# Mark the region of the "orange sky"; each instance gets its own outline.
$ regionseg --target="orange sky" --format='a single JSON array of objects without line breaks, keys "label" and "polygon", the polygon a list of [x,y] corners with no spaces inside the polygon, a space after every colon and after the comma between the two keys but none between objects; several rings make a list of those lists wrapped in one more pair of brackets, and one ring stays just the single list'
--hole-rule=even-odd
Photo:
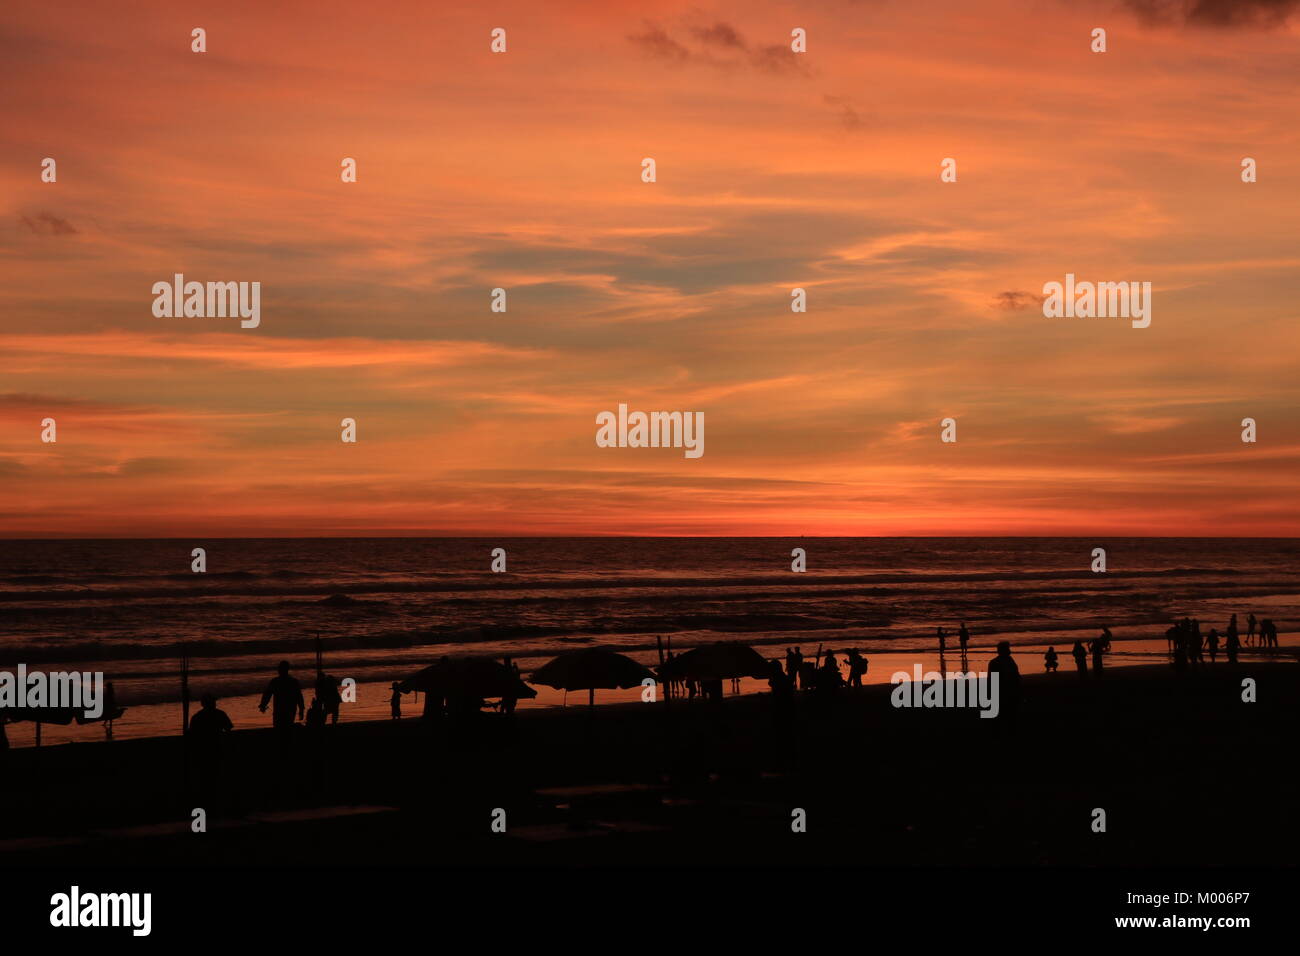
[{"label": "orange sky", "polygon": [[[0,477],[0,535],[656,534],[1300,534],[1296,353],[1300,340],[1300,152],[1295,115],[1300,18],[1289,3],[1170,2],[480,3],[162,3],[54,5],[18,0],[0,25],[4,119],[0,133]],[[1151,281],[1156,292],[1150,329],[1121,319],[1045,319],[1034,297],[1069,271],[1083,279]],[[227,319],[153,317],[151,285],[179,271],[189,279],[262,282],[262,325],[252,330]],[[597,448],[595,415],[622,402],[635,409],[704,411],[707,451]],[[808,30],[808,54],[787,52],[794,26]],[[958,443],[939,442],[939,420],[957,418]],[[340,183],[341,158],[357,158],[359,182]],[[794,286],[809,290],[808,314],[789,311]],[[1240,182],[1241,157],[1259,161],[1259,182]],[[490,29],[508,30],[508,53],[489,52]],[[339,441],[341,418],[358,420],[358,444]],[[507,288],[509,312],[491,313],[489,291]],[[1258,420],[1259,443],[1242,444],[1239,421]],[[1108,29],[1109,52],[1088,51],[1095,26]],[[958,182],[939,183],[942,158],[958,160]],[[194,26],[208,30],[208,53],[189,52]],[[58,444],[40,442],[42,418],[58,420]],[[58,183],[39,181],[44,156],[57,158]],[[658,182],[640,182],[640,161],[656,158]]]}]

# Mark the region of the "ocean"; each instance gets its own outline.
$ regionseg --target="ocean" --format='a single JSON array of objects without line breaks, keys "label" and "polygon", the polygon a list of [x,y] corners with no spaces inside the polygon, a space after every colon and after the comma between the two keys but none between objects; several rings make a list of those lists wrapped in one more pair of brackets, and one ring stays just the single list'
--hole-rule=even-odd
[{"label": "ocean", "polygon": [[[1150,649],[1174,617],[1191,616],[1222,630],[1231,613],[1273,618],[1284,633],[1300,618],[1300,539],[1045,538],[397,538],[0,541],[0,668],[104,670],[123,705],[136,706],[177,700],[181,648],[188,650],[193,690],[227,697],[257,693],[281,657],[308,677],[318,638],[328,671],[382,687],[446,655],[511,655],[526,673],[558,652],[592,644],[611,645],[652,665],[660,637],[675,651],[718,640],[747,642],[769,657],[781,657],[786,646],[859,647],[870,655],[933,649],[937,625],[954,631],[965,620],[979,649],[1005,638],[1018,645],[1068,644],[1110,626],[1119,653],[1128,641]],[[207,573],[191,572],[191,551],[206,549]],[[494,548],[506,549],[507,572],[489,571]],[[807,572],[790,571],[794,548],[806,549]],[[1091,571],[1093,548],[1106,549],[1107,572]]]}]

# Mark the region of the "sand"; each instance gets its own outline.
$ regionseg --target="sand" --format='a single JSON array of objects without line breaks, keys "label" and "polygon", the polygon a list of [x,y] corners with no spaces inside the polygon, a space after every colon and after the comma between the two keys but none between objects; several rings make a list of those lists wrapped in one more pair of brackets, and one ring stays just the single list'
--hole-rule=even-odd
[{"label": "sand", "polygon": [[[1288,862],[1297,846],[1295,748],[1300,667],[1289,661],[1210,665],[1180,675],[1164,664],[1114,669],[1084,681],[1072,672],[1026,676],[1017,719],[982,720],[972,712],[895,710],[886,685],[797,698],[783,709],[768,695],[743,695],[715,704],[698,701],[536,711],[510,719],[487,713],[468,725],[405,720],[344,723],[313,737],[300,727],[284,759],[270,730],[239,730],[227,739],[221,796],[187,794],[180,738],[85,743],[8,752],[0,808],[0,851],[12,865],[223,863],[295,864],[812,863],[879,864],[1264,864]],[[196,835],[189,826],[196,805],[208,810],[209,832]],[[1258,702],[1242,702],[1242,679],[1257,681]],[[806,813],[806,833],[791,832],[795,810]],[[1096,808],[1106,811],[1106,832],[1092,830]],[[505,833],[491,830],[497,809],[505,813]]]}]

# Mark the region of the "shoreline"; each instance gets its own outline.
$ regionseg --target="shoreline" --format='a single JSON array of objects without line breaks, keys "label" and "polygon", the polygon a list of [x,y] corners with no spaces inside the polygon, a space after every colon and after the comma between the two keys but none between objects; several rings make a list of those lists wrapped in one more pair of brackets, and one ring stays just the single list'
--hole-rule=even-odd
[{"label": "shoreline", "polygon": [[[114,740],[152,739],[178,736],[182,718],[179,692],[164,700],[134,703],[127,684],[118,682],[118,703],[129,710],[114,726]],[[423,656],[420,661],[397,665],[372,665],[354,672],[357,680],[357,702],[342,706],[339,723],[388,718],[389,685],[433,661]],[[941,662],[936,649],[896,648],[874,650],[867,644],[844,642],[835,649],[843,667],[843,644],[864,647],[871,665],[862,680],[869,685],[887,684],[896,671],[910,672],[917,663],[926,671],[960,669],[961,656],[951,651]],[[256,711],[261,692],[222,693],[221,684],[200,672],[191,677],[191,714],[197,711],[200,695],[211,689],[240,730],[269,725],[269,717]],[[1164,637],[1132,636],[1115,638],[1113,649],[1107,656],[1107,668],[1121,668],[1170,662]],[[1061,673],[1075,670],[1066,644],[1048,641],[1032,643],[1013,643],[1012,651],[1023,674],[1043,673],[1042,652],[1049,646],[1057,646]],[[103,740],[103,725],[42,725],[42,748]],[[1283,638],[1278,649],[1266,650],[1243,647],[1242,661],[1300,662],[1300,645],[1287,644]],[[520,713],[563,707],[564,694],[542,685],[532,685],[538,693],[536,700],[521,700],[518,705]],[[26,722],[5,725],[11,749],[35,747],[35,726]],[[597,707],[640,699],[640,687],[624,691],[597,690]],[[979,669],[994,653],[993,646],[971,643],[966,669]],[[305,701],[310,704],[313,669],[300,659],[294,665],[294,672],[302,684]],[[766,681],[748,678],[741,679],[741,696],[768,692]],[[514,658],[527,676],[548,659],[546,655]],[[418,713],[422,704],[406,694],[403,699],[404,720]],[[645,650],[628,655],[653,668],[658,662],[655,651]],[[332,666],[327,658],[326,670],[340,678],[355,676]],[[259,672],[259,685],[269,678],[271,665],[268,660]],[[785,644],[771,643],[752,645],[760,651]],[[585,705],[586,694],[574,692],[575,704]],[[366,676],[366,672],[384,669],[385,676]],[[804,647],[811,658],[812,648],[803,643],[788,645]]]}]

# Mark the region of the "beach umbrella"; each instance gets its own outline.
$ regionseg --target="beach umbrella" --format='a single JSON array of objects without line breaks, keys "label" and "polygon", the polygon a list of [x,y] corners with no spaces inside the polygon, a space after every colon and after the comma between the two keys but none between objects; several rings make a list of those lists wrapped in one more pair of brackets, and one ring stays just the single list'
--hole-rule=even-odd
[{"label": "beach umbrella", "polygon": [[585,689],[589,690],[589,706],[594,706],[594,689],[620,689],[641,686],[644,679],[654,679],[654,674],[648,669],[625,655],[604,647],[590,647],[562,654],[533,672],[530,677],[530,682],[568,691]]},{"label": "beach umbrella", "polygon": [[81,720],[78,710],[70,708],[38,707],[26,707],[22,708],[7,708],[1,711],[10,724],[25,721],[47,724],[69,725],[75,719]]},{"label": "beach umbrella", "polygon": [[399,692],[421,691],[442,695],[461,694],[484,698],[511,697],[518,699],[534,698],[538,693],[522,681],[515,670],[498,661],[487,658],[455,658],[445,659],[410,676],[399,683]]},{"label": "beach umbrella", "polygon": [[747,645],[734,642],[719,642],[693,649],[678,656],[660,666],[659,671],[661,678],[668,680],[714,680],[745,677],[767,678],[771,672],[771,663]]}]

